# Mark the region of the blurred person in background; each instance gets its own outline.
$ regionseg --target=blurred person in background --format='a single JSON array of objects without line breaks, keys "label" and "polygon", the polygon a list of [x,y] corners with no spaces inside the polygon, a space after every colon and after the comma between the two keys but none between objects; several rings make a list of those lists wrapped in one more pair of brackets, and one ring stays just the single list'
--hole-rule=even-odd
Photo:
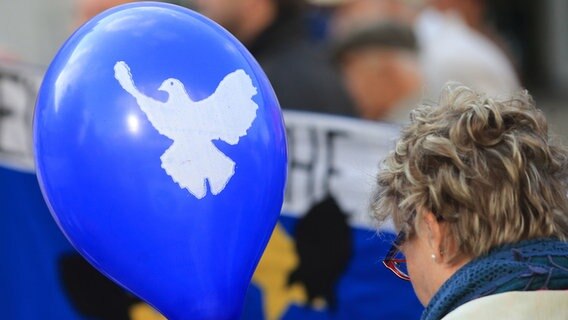
[{"label": "blurred person in background", "polygon": [[421,50],[422,65],[425,77],[425,81],[431,97],[438,96],[441,87],[448,81],[456,81],[464,84],[474,89],[492,96],[508,95],[520,89],[518,77],[511,62],[507,56],[496,43],[479,31],[486,28],[483,21],[484,9],[482,0],[429,0],[427,5],[416,18],[415,29]]},{"label": "blurred person in background", "polygon": [[219,23],[239,39],[249,50],[260,64],[267,75],[278,97],[281,106],[286,109],[291,109],[345,115],[353,115],[352,104],[340,81],[339,76],[332,68],[328,56],[325,51],[313,44],[310,40],[303,17],[305,5],[303,0],[199,0],[195,2],[200,11]]},{"label": "blurred person in background", "polygon": [[133,0],[78,0],[76,6],[76,21],[74,27],[78,27],[93,17],[102,12],[113,7],[127,3],[133,2]]},{"label": "blurred person in background", "polygon": [[361,27],[353,31],[337,42],[334,52],[334,60],[341,71],[347,88],[353,99],[357,110],[360,116],[366,119],[400,123],[408,121],[410,109],[418,103],[422,90],[422,79],[418,55],[418,49],[415,36],[411,27],[396,21],[384,21]]},{"label": "blurred person in background", "polygon": [[422,316],[424,320],[453,319],[566,319],[568,312],[568,209],[567,187],[568,150],[550,140],[546,119],[527,92],[521,92],[505,99],[493,99],[462,85],[448,85],[437,104],[420,106],[412,111],[412,121],[403,130],[395,149],[386,159],[377,180],[379,190],[373,202],[374,215],[380,223],[392,217],[399,234],[383,263],[400,278],[411,281],[417,297],[426,308]]},{"label": "blurred person in background", "polygon": [[520,88],[518,77],[510,60],[499,45],[494,41],[497,37],[488,38],[489,30],[484,20],[485,8],[483,0],[345,0],[337,9],[331,23],[331,36],[339,38],[362,25],[388,20],[393,20],[413,24],[418,43],[421,69],[423,73],[425,92],[431,99],[437,97],[443,85],[449,81],[456,81],[493,96],[511,93]]}]

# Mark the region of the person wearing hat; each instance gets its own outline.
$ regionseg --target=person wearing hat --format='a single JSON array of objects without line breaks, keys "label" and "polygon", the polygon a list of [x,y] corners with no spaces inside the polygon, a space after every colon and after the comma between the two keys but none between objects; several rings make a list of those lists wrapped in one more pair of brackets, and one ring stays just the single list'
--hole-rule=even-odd
[{"label": "person wearing hat", "polygon": [[419,63],[417,42],[411,27],[395,21],[382,21],[354,29],[341,38],[337,40],[334,47],[333,60],[340,70],[349,93],[355,102],[356,109],[362,118],[373,120],[381,120],[391,122],[405,122],[408,118],[408,112],[418,99],[421,93],[422,79]]}]

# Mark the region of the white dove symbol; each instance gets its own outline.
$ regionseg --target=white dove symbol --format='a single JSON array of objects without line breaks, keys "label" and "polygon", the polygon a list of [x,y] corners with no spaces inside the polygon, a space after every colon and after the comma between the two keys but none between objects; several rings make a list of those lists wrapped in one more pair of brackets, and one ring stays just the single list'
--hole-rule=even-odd
[{"label": "white dove symbol", "polygon": [[188,95],[182,82],[173,78],[165,80],[158,89],[168,93],[168,99],[164,102],[156,100],[141,93],[134,84],[129,66],[123,61],[118,61],[114,67],[115,77],[123,89],[133,96],[153,127],[161,134],[174,141],[161,157],[161,166],[166,172],[181,188],[186,189],[198,199],[205,197],[207,193],[206,181],[208,181],[212,195],[217,195],[224,189],[235,172],[235,162],[223,153],[213,144],[211,140],[222,140],[231,145],[237,144],[240,138],[245,136],[255,118],[258,106],[251,98],[257,94],[257,90],[253,85],[250,76],[240,69],[228,74],[221,81],[213,94],[201,101],[193,101]]}]

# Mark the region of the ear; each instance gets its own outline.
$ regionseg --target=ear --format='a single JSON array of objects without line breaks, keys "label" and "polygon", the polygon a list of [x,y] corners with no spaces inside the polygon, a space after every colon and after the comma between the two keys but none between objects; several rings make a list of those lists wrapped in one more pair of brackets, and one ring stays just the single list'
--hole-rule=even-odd
[{"label": "ear", "polygon": [[438,257],[442,258],[444,252],[443,251],[442,244],[444,236],[444,232],[442,227],[440,223],[434,214],[429,211],[427,211],[422,214],[422,218],[425,225],[427,233],[428,243],[433,254],[434,254]]}]

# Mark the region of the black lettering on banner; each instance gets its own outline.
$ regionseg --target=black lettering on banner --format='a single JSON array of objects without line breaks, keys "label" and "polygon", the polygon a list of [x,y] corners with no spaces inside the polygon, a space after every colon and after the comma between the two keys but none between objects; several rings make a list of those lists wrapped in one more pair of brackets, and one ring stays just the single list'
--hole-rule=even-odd
[{"label": "black lettering on banner", "polygon": [[[30,156],[31,152],[32,138],[32,122],[34,105],[39,83],[39,75],[31,75],[16,68],[4,68],[0,65],[0,152],[20,156]],[[37,76],[37,79],[33,77]]]},{"label": "black lettering on banner", "polygon": [[332,176],[340,174],[339,169],[336,165],[336,145],[335,143],[337,138],[345,138],[349,136],[346,131],[331,130],[326,132],[326,161],[327,168],[326,168],[323,185],[324,193],[328,195],[331,194],[330,183]]},{"label": "black lettering on banner", "polygon": [[[312,197],[315,192],[315,169],[319,157],[318,152],[318,142],[316,128],[308,128],[308,140],[310,155],[305,163],[297,157],[297,148],[298,144],[296,141],[296,130],[292,127],[287,127],[288,152],[289,164],[288,185],[291,186],[295,184],[293,172],[301,171],[305,171],[307,178],[306,193]],[[287,187],[285,195],[285,200],[291,202],[294,200],[292,190]]]},{"label": "black lettering on banner", "polygon": [[341,139],[349,138],[348,132],[331,128],[319,128],[316,126],[297,126],[288,124],[286,129],[287,131],[289,164],[288,185],[285,195],[285,201],[290,204],[298,200],[296,197],[301,197],[304,203],[306,201],[312,203],[323,196],[332,195],[331,182],[334,176],[340,175],[340,169],[341,165],[337,163],[337,142]]}]

